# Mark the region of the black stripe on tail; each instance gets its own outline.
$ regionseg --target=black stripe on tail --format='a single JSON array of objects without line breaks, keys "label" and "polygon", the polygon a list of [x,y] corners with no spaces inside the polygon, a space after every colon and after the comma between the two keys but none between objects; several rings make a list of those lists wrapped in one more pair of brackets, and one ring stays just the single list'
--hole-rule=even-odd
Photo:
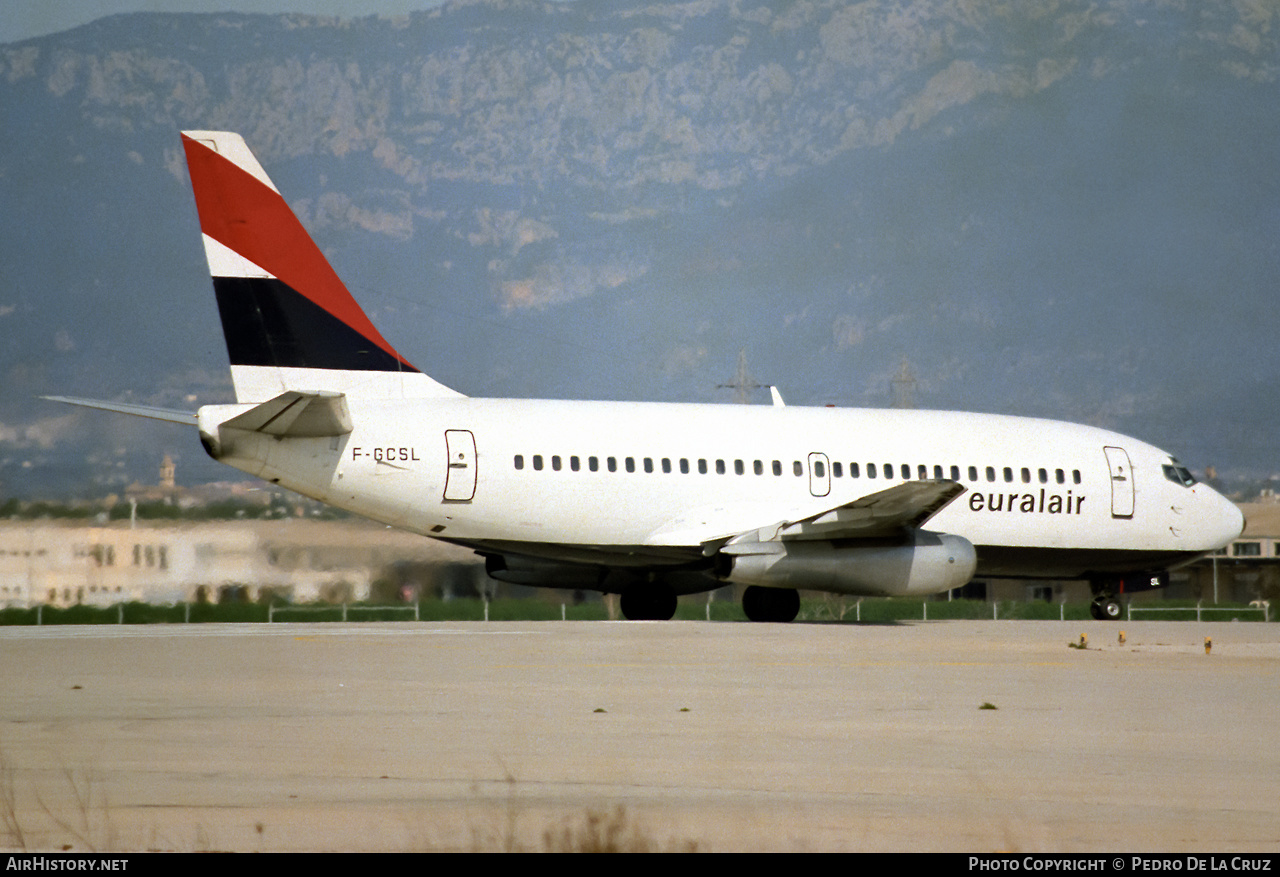
[{"label": "black stripe on tail", "polygon": [[215,277],[213,282],[231,365],[401,372],[416,370],[387,353],[355,330],[278,279]]}]

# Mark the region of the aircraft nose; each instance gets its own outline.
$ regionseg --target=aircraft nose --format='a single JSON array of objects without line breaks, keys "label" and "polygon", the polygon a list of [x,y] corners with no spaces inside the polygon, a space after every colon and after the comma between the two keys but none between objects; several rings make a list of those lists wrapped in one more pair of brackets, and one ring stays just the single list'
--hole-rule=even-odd
[{"label": "aircraft nose", "polygon": [[1225,497],[1215,491],[1212,495],[1214,506],[1210,531],[1215,549],[1225,546],[1240,536],[1245,526],[1245,519],[1241,509]]}]

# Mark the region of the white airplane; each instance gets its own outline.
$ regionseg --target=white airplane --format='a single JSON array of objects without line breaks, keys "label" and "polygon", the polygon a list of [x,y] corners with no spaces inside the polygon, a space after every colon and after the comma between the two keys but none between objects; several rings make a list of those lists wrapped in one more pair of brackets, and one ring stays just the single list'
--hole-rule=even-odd
[{"label": "white airplane", "polygon": [[678,595],[740,583],[746,615],[755,621],[791,621],[799,609],[798,588],[854,595],[928,595],[960,588],[975,576],[1090,580],[1096,618],[1119,617],[1118,594],[1166,585],[1169,569],[1224,546],[1243,531],[1242,512],[1162,450],[1122,434],[1066,422],[958,412],[785,407],[775,391],[773,406],[471,399],[419,372],[384,339],[343,285],[240,137],[234,133],[191,131],[182,138],[230,360],[236,402],[187,412],[63,397],[59,401],[198,426],[201,442],[214,459],[291,490],[393,526],[472,548],[484,557],[490,577],[508,582],[619,593],[628,619],[671,619]]}]

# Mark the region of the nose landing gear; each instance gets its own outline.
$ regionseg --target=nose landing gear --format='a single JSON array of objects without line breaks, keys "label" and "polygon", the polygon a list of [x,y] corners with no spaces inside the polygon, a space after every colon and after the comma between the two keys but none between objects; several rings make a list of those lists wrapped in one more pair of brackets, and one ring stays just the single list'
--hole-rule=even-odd
[{"label": "nose landing gear", "polygon": [[1119,620],[1125,611],[1118,595],[1137,593],[1166,587],[1169,583],[1169,574],[1167,570],[1153,570],[1144,572],[1128,573],[1121,575],[1102,575],[1091,579],[1091,587],[1094,598],[1090,610],[1093,618],[1100,620]]},{"label": "nose landing gear", "polygon": [[1123,611],[1122,607],[1118,599],[1114,595],[1104,594],[1096,597],[1091,604],[1090,611],[1093,618],[1099,620],[1119,620]]}]

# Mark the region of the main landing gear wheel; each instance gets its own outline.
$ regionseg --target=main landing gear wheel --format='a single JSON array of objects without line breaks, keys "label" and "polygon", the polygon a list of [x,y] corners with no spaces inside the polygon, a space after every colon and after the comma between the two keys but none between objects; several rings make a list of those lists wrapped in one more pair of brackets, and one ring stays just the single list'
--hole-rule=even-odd
[{"label": "main landing gear wheel", "polygon": [[1119,601],[1113,597],[1098,597],[1092,603],[1090,608],[1091,614],[1096,620],[1120,620],[1122,613],[1122,607]]},{"label": "main landing gear wheel", "polygon": [[742,607],[749,620],[756,622],[773,622],[784,623],[793,621],[798,615],[800,604],[799,594],[797,590],[754,586],[750,586],[745,589],[742,599]]},{"label": "main landing gear wheel", "polygon": [[621,594],[621,608],[624,615],[628,620],[654,620],[663,621],[673,619],[678,603],[676,594],[667,587],[648,585],[637,585],[623,590]]}]

